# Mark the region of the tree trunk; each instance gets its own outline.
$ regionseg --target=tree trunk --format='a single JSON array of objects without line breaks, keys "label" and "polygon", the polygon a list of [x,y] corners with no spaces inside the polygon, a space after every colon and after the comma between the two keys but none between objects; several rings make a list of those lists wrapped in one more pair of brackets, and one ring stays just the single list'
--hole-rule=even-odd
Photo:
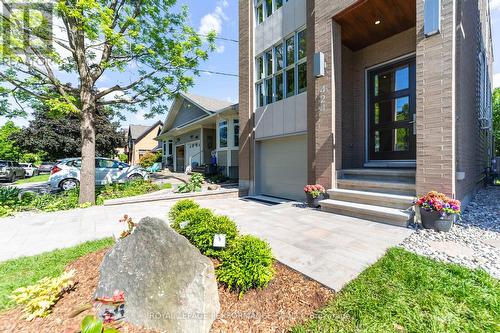
[{"label": "tree trunk", "polygon": [[82,118],[81,125],[82,147],[82,160],[80,176],[80,191],[79,202],[80,204],[89,202],[93,204],[95,203],[95,129],[95,106],[91,99],[90,92],[88,93],[81,93],[82,101]]}]

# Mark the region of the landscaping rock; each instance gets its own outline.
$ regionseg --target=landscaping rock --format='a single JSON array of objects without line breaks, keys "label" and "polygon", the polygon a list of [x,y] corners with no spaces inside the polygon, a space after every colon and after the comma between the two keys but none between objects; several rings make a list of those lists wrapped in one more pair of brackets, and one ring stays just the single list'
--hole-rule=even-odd
[{"label": "landscaping rock", "polygon": [[473,201],[469,203],[462,216],[452,228],[451,232],[436,232],[432,230],[418,229],[401,244],[404,248],[415,253],[446,262],[459,264],[473,269],[480,268],[484,270],[494,277],[500,279],[500,200],[500,187],[489,187],[479,191]]},{"label": "landscaping rock", "polygon": [[208,332],[220,309],[217,285],[213,265],[210,259],[204,256],[185,238],[174,231],[164,221],[154,218],[143,218],[131,235],[119,241],[105,257],[100,268],[100,278],[95,296],[100,297],[112,296],[115,290],[125,291],[125,319],[130,323],[154,330],[170,332]]},{"label": "landscaping rock", "polygon": [[216,184],[209,184],[207,188],[209,190],[218,190],[220,186]]}]

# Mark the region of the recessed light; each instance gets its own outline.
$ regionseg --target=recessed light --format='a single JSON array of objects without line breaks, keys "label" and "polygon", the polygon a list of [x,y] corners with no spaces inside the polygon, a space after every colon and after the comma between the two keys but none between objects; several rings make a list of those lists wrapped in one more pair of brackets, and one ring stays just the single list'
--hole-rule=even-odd
[{"label": "recessed light", "polygon": [[379,25],[381,22],[382,21],[379,20],[375,21],[375,25]]}]

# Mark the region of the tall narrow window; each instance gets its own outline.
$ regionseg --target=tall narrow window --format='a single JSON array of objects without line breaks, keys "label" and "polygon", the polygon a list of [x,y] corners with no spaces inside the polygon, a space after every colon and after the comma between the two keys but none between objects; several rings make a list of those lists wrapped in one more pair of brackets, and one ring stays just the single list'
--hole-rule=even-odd
[{"label": "tall narrow window", "polygon": [[295,52],[294,43],[294,37],[292,37],[286,40],[286,66],[289,66],[293,64],[294,63],[295,55],[294,50]]},{"label": "tall narrow window", "polygon": [[283,73],[281,72],[275,76],[275,93],[276,101],[283,99]]},{"label": "tall narrow window", "polygon": [[306,55],[306,30],[304,30],[298,33],[298,58],[299,60],[304,58]]},{"label": "tall narrow window", "polygon": [[275,47],[275,67],[276,71],[282,70],[284,66],[283,61],[283,48],[282,44],[280,44]]},{"label": "tall narrow window", "polygon": [[264,66],[263,57],[261,56],[257,58],[256,63],[256,75],[258,81],[264,77]]},{"label": "tall narrow window", "polygon": [[263,10],[263,6],[262,2],[259,2],[256,6],[255,13],[256,23],[259,24],[263,22],[264,16]]},{"label": "tall narrow window", "polygon": [[273,10],[273,7],[272,0],[263,0],[265,1],[266,13],[266,17],[268,17],[272,14]]},{"label": "tall narrow window", "polygon": [[281,8],[283,4],[283,0],[275,0],[275,5],[276,9],[277,9]]},{"label": "tall narrow window", "polygon": [[168,154],[169,156],[173,154],[173,140],[168,140]]},{"label": "tall narrow window", "polygon": [[237,147],[239,146],[239,119],[233,119],[233,138],[234,146]]},{"label": "tall narrow window", "polygon": [[256,84],[256,99],[257,107],[262,107],[264,104],[264,94],[263,83],[262,81]]},{"label": "tall narrow window", "polygon": [[430,36],[436,34],[440,32],[441,10],[441,0],[424,0],[424,32],[425,36]]},{"label": "tall narrow window", "polygon": [[286,97],[290,97],[294,95],[295,93],[295,89],[294,70],[294,66],[286,71]]},{"label": "tall narrow window", "polygon": [[227,147],[228,129],[227,130],[228,125],[227,121],[224,120],[219,122],[219,148],[225,148]]},{"label": "tall narrow window", "polygon": [[272,79],[270,78],[265,80],[266,92],[266,104],[269,104],[273,102],[273,94]]},{"label": "tall narrow window", "polygon": [[273,63],[272,50],[270,50],[265,53],[266,59],[266,76],[269,76],[273,74]]},{"label": "tall narrow window", "polygon": [[306,91],[307,89],[307,63],[305,62],[298,65],[298,93],[301,93]]}]

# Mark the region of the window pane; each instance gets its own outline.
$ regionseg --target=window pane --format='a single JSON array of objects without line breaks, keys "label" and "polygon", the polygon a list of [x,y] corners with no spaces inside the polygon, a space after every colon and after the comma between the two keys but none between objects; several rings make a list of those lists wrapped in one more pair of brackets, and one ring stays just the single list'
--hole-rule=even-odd
[{"label": "window pane", "polygon": [[276,66],[276,71],[277,71],[281,70],[284,66],[283,61],[283,47],[281,43],[280,45],[276,46],[275,49],[275,54],[276,62],[275,60]]},{"label": "window pane", "polygon": [[286,71],[286,96],[289,97],[294,95],[295,91],[294,71],[294,68],[292,68]]},{"label": "window pane", "polygon": [[283,99],[283,75],[282,73],[275,75],[275,87],[276,97],[276,101]]},{"label": "window pane", "polygon": [[272,0],[265,0],[266,12],[266,17],[269,17],[272,13]]},{"label": "window pane", "polygon": [[394,144],[394,151],[407,151],[409,147],[409,129],[407,128],[398,128],[394,130],[395,139]]},{"label": "window pane", "polygon": [[233,126],[234,142],[234,146],[239,146],[239,121],[238,119],[234,119],[233,122]]},{"label": "window pane", "polygon": [[288,66],[294,63],[294,38],[292,37],[286,41],[286,66]]},{"label": "window pane", "polygon": [[298,58],[299,60],[305,57],[306,55],[306,31],[304,30],[298,33]]},{"label": "window pane", "polygon": [[263,83],[261,82],[256,85],[256,91],[257,107],[262,107],[264,103],[264,96]]},{"label": "window pane", "polygon": [[307,90],[307,63],[305,62],[299,65],[298,66],[298,93],[301,93]]},{"label": "window pane", "polygon": [[394,72],[385,72],[387,73],[377,74],[375,77],[374,90],[374,94],[375,96],[379,96],[390,93],[393,91],[394,83]]},{"label": "window pane", "polygon": [[256,16],[257,24],[259,24],[263,22],[263,7],[262,3],[258,5],[256,9]]},{"label": "window pane", "polygon": [[403,90],[409,88],[409,70],[408,66],[406,66],[396,70],[395,91]]},{"label": "window pane", "polygon": [[273,67],[272,62],[273,62],[272,51],[268,51],[265,53],[266,57],[266,76],[272,75],[273,71]]},{"label": "window pane", "polygon": [[282,7],[283,3],[283,0],[275,0],[276,8],[276,9],[280,9],[278,8]]},{"label": "window pane", "polygon": [[424,3],[424,35],[429,36],[439,32],[440,30],[440,12],[441,0],[426,0]]},{"label": "window pane", "polygon": [[219,145],[222,149],[223,148],[227,147],[227,123],[226,121],[219,123]]},{"label": "window pane", "polygon": [[257,74],[256,72],[257,80],[258,80],[262,79],[264,76],[264,68],[263,57],[261,56],[257,58],[256,63],[256,68]]},{"label": "window pane", "polygon": [[268,104],[272,103],[272,79],[267,79],[265,80],[266,84],[266,104]]},{"label": "window pane", "polygon": [[396,99],[395,108],[395,120],[398,121],[405,120],[409,120],[409,113],[410,109],[409,100],[409,96],[404,96],[406,97],[398,98]]}]

